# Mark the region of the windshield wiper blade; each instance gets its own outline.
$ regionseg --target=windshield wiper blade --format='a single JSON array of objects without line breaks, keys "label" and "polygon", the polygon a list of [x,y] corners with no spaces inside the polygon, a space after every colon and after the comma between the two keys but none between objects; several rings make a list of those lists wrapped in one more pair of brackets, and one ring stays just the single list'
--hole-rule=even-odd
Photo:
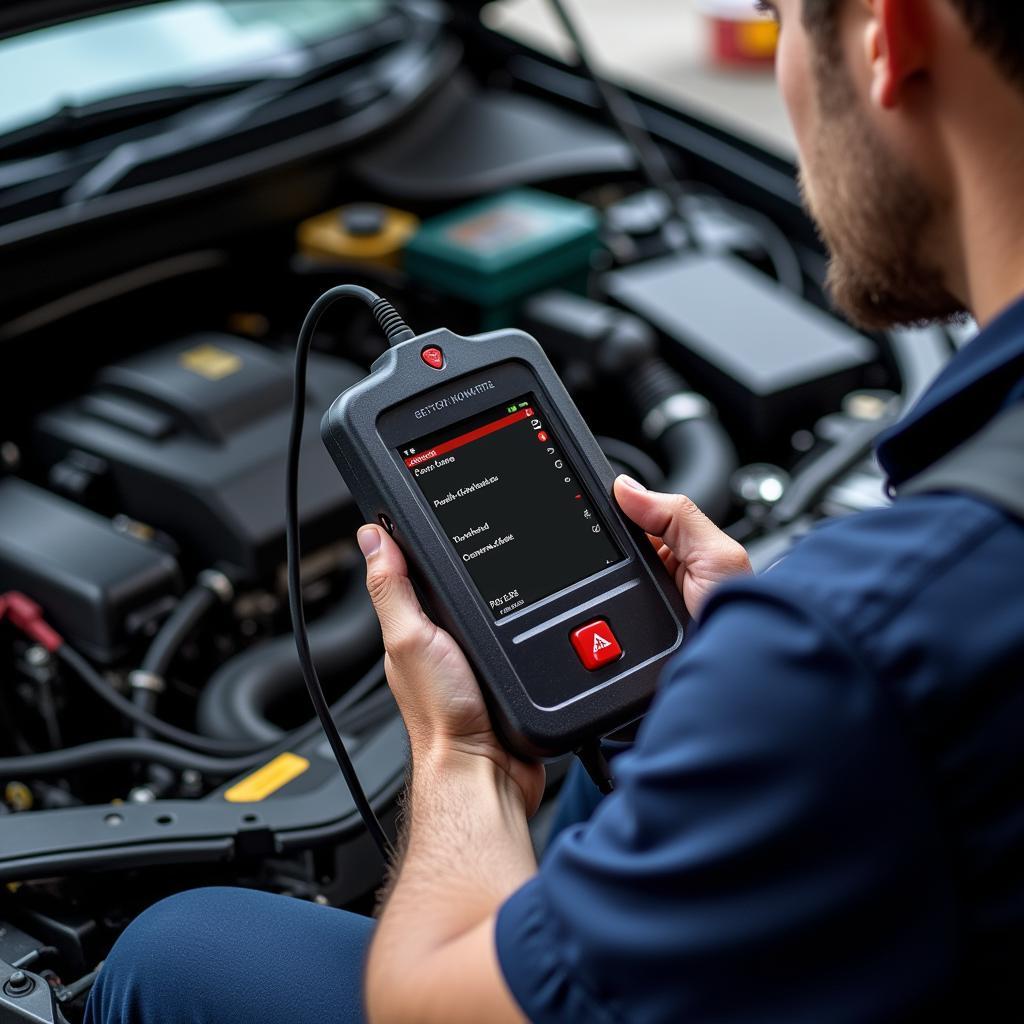
[{"label": "windshield wiper blade", "polygon": [[82,176],[63,196],[63,204],[70,206],[85,202],[111,192],[132,170],[222,137],[234,130],[253,114],[272,102],[295,90],[301,84],[295,81],[270,80],[261,82],[224,101],[211,103],[200,112],[190,111],[178,124],[157,134],[119,144]]},{"label": "windshield wiper blade", "polygon": [[252,79],[243,81],[177,85],[150,89],[82,104],[67,102],[43,118],[0,136],[0,159],[37,156],[49,151],[73,147],[88,141],[105,131],[115,130],[129,124],[179,112],[204,101],[213,101],[241,91],[252,84]]},{"label": "windshield wiper blade", "polygon": [[107,194],[136,169],[227,136],[274,102],[309,85],[401,42],[409,33],[408,12],[396,7],[391,16],[367,27],[363,32],[334,40],[302,52],[309,58],[305,70],[292,76],[267,79],[230,96],[181,113],[171,120],[170,127],[144,138],[124,142],[111,150],[66,191],[62,198],[65,206],[78,205]]},{"label": "windshield wiper blade", "polygon": [[0,135],[0,159],[38,156],[102,137],[104,129],[114,130],[189,111],[198,105],[208,104],[212,109],[220,101],[265,88],[270,94],[278,90],[285,93],[317,76],[345,66],[401,39],[408,30],[409,11],[396,4],[376,21],[334,37],[301,45],[217,74],[190,82],[136,91],[82,104],[68,103],[37,121]]}]

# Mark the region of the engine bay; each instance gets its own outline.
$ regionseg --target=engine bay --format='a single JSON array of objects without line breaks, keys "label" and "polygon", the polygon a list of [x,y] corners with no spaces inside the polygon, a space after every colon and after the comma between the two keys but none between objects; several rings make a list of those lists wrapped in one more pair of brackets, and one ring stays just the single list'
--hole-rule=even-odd
[{"label": "engine bay", "polygon": [[[780,162],[737,143],[726,174],[712,128],[694,137],[691,119],[645,107],[684,184],[688,239],[678,239],[665,198],[637,173],[628,149],[597,113],[582,79],[505,41],[472,39],[440,21],[421,25],[438,62],[400,117],[342,152],[333,143],[293,172],[238,185],[219,228],[206,212],[182,214],[181,231],[171,232],[166,211],[150,223],[167,243],[131,251],[140,223],[107,222],[121,266],[104,247],[93,273],[81,240],[74,272],[6,295],[0,320],[3,401],[0,435],[0,961],[44,979],[66,1020],[76,1021],[93,975],[120,931],[154,900],[195,885],[242,884],[369,912],[380,877],[379,864],[306,698],[290,630],[284,567],[284,479],[295,331],[313,297],[342,280],[373,286],[421,330],[443,325],[464,335],[502,326],[522,327],[542,343],[614,467],[655,489],[687,494],[768,568],[798,536],[828,518],[886,502],[870,442],[950,354],[948,338],[935,337],[932,357],[908,356],[905,336],[859,334],[830,313],[824,290],[824,260]],[[405,734],[384,681],[378,625],[363,586],[356,509],[313,429],[304,440],[300,509],[312,651],[367,794],[385,823],[394,824],[406,771]],[[345,307],[326,318],[310,365],[307,419],[317,421],[339,392],[363,376],[384,346],[366,311]],[[70,659],[51,649],[47,628],[62,637]],[[562,774],[556,763],[549,772],[552,800]]]}]

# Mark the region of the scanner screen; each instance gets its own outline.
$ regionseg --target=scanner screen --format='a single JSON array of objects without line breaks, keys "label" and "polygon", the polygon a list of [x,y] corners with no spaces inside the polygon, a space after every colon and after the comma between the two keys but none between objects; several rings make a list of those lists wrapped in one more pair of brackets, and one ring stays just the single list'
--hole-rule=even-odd
[{"label": "scanner screen", "polygon": [[495,618],[500,619],[567,588],[623,560],[623,554],[575,470],[532,393],[400,446],[399,454],[421,490],[457,557],[461,560]]}]

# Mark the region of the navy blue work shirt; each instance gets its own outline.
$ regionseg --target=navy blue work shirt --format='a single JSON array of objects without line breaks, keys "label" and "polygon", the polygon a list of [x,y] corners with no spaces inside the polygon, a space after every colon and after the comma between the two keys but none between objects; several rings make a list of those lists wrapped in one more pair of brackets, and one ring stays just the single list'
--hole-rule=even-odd
[{"label": "navy blue work shirt", "polygon": [[[826,523],[762,577],[726,583],[712,596],[692,641],[670,667],[633,750],[616,759],[617,788],[587,823],[568,830],[554,843],[535,878],[507,900],[499,914],[496,939],[502,973],[525,1014],[539,1024],[626,1022],[829,1024],[913,1019],[1024,1020],[1024,609],[1024,524],[978,498],[945,493],[907,498],[887,508]],[[1024,300],[959,352],[913,410],[880,441],[879,459],[896,487],[967,438],[1009,402],[1024,398]]]}]

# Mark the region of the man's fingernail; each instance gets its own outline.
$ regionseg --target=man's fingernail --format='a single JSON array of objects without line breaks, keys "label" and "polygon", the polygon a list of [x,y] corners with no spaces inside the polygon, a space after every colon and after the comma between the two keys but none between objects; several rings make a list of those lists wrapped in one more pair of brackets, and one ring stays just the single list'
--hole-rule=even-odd
[{"label": "man's fingernail", "polygon": [[381,538],[379,530],[373,526],[368,525],[360,528],[357,534],[357,542],[360,549],[366,559],[377,553],[381,545]]},{"label": "man's fingernail", "polygon": [[618,478],[624,485],[641,492],[645,492],[647,490],[641,483],[630,476],[623,474]]}]

